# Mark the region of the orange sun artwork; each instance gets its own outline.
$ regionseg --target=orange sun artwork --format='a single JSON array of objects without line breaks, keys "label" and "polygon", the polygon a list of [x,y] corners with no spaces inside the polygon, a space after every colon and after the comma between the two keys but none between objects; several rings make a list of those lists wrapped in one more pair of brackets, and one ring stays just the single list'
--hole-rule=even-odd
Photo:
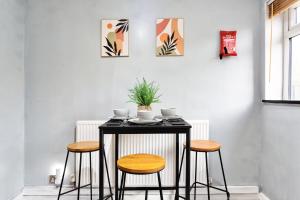
[{"label": "orange sun artwork", "polygon": [[107,29],[111,29],[112,28],[112,24],[110,23],[107,24]]}]

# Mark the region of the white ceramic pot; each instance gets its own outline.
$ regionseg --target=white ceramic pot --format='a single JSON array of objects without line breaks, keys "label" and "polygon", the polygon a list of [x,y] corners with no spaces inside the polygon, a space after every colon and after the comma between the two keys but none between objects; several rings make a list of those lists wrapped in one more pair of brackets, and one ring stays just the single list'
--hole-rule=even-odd
[{"label": "white ceramic pot", "polygon": [[153,118],[153,113],[154,112],[145,110],[141,110],[137,112],[137,117],[141,120],[152,120]]}]

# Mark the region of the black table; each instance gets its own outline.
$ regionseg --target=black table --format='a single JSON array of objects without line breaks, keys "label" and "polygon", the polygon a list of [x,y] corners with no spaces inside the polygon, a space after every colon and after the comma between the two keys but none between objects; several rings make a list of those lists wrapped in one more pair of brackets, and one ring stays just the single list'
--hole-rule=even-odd
[{"label": "black table", "polygon": [[[118,190],[119,192],[118,183],[118,173],[117,162],[119,155],[119,135],[122,134],[176,134],[176,181],[175,186],[163,187],[163,190],[176,190],[177,195],[175,199],[178,200],[179,198],[179,159],[179,144],[179,138],[179,134],[186,134],[186,173],[185,194],[186,200],[190,200],[190,133],[191,125],[182,119],[180,120],[164,120],[160,123],[153,125],[140,125],[132,124],[126,121],[125,122],[121,121],[110,120],[104,124],[99,127],[99,133],[100,135],[99,140],[100,146],[103,149],[105,141],[104,140],[104,134],[110,134],[115,135],[115,195],[115,200],[118,200]],[[99,153],[99,199],[102,200],[104,199],[104,152],[101,150]],[[142,190],[146,189],[151,190],[158,189],[158,187],[126,187],[125,190]]]}]

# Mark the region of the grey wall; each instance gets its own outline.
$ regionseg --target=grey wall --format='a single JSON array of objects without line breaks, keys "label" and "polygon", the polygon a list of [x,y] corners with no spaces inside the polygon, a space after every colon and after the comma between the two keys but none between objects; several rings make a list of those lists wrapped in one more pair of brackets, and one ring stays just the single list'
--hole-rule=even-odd
[{"label": "grey wall", "polygon": [[261,155],[262,159],[261,164],[261,171],[260,180],[263,192],[272,200],[296,200],[300,198],[299,183],[300,175],[299,171],[300,167],[299,149],[300,143],[300,137],[299,133],[300,127],[300,106],[269,105],[264,105],[262,110],[263,128],[263,150]]},{"label": "grey wall", "polygon": [[0,73],[0,142],[1,140],[0,149],[0,200],[7,200],[11,199],[21,191],[24,181],[24,125],[24,29],[25,5],[25,1],[21,0],[0,0]]},{"label": "grey wall", "polygon": [[[223,156],[230,185],[258,185],[260,137],[258,121],[260,94],[259,72],[260,68],[259,55],[260,48],[259,1],[239,0],[222,1],[218,0],[203,1],[195,0],[130,0],[122,1],[112,0],[108,1],[96,0],[53,0],[49,1],[29,0],[26,36],[26,113],[26,140],[25,185],[47,185],[47,176],[54,164],[64,162],[66,144],[73,141],[75,120],[106,119],[112,115],[111,110],[116,107],[128,107],[133,111],[136,106],[127,103],[127,91],[133,84],[138,76],[159,82],[163,95],[161,104],[153,106],[155,111],[164,106],[176,106],[181,115],[188,119],[209,119],[211,124],[211,137],[223,143]],[[126,17],[130,19],[130,58],[100,58],[100,18],[119,18]],[[184,17],[185,47],[185,56],[160,58],[155,56],[155,18],[172,17]],[[238,57],[221,60],[218,59],[219,29],[238,29]]]}]

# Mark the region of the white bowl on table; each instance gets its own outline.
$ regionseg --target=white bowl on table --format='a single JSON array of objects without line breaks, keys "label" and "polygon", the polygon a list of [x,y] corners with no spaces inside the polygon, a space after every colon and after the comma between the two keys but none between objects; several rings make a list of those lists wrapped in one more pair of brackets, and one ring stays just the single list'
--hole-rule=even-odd
[{"label": "white bowl on table", "polygon": [[129,110],[127,109],[121,108],[119,109],[115,109],[113,110],[114,116],[115,117],[120,118],[124,117],[124,118],[129,116]]},{"label": "white bowl on table", "polygon": [[161,111],[161,113],[163,117],[169,117],[176,116],[176,108],[162,108]]}]

